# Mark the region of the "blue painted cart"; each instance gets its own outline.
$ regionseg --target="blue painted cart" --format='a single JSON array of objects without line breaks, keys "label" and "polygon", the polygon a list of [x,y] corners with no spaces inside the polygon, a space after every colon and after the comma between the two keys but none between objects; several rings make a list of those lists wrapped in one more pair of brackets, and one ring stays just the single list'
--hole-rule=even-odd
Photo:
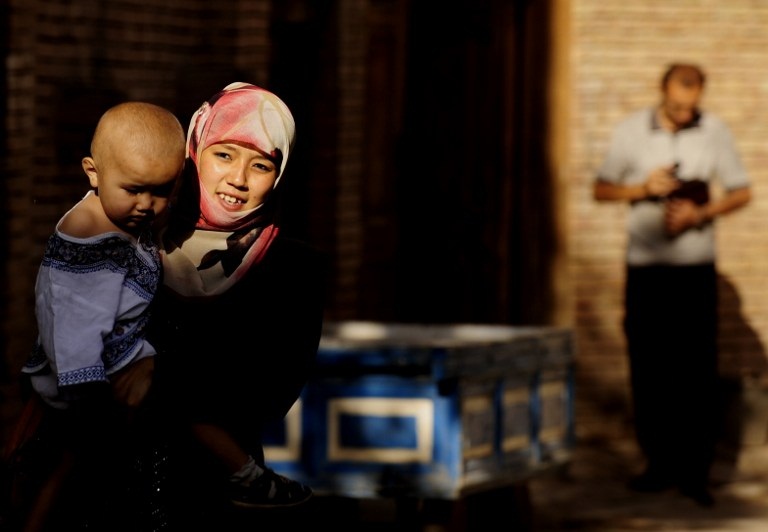
[{"label": "blue painted cart", "polygon": [[433,325],[363,322],[331,322],[325,327],[319,349],[317,371],[282,424],[269,428],[265,451],[268,464],[277,471],[312,486],[317,493],[355,498],[412,497],[454,500],[474,492],[505,486],[522,481],[543,469],[566,462],[574,441],[573,404],[573,339],[569,329],[472,324]]}]

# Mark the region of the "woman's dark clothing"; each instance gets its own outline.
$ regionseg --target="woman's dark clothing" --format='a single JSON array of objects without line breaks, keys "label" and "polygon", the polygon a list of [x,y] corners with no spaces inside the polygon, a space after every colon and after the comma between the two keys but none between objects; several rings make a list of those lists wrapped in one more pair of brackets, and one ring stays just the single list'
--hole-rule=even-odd
[{"label": "woman's dark clothing", "polygon": [[[197,444],[187,431],[192,423],[212,423],[229,431],[257,461],[263,460],[261,430],[264,423],[282,419],[300,394],[313,368],[322,329],[326,264],[324,255],[303,243],[278,237],[272,244],[266,256],[229,290],[218,296],[196,299],[185,299],[164,288],[157,294],[152,311],[150,341],[158,351],[153,389],[162,404],[156,404],[157,431],[170,461],[171,489],[196,490],[197,494],[221,488],[222,471],[206,476],[206,462],[210,472],[219,467],[208,451],[195,450]],[[188,498],[180,497],[186,509],[192,507]]]},{"label": "woman's dark clothing", "polygon": [[150,340],[158,351],[156,382],[157,390],[167,400],[179,417],[190,422],[212,422],[239,433],[243,426],[258,426],[259,422],[282,418],[299,396],[313,365],[321,334],[325,284],[325,259],[319,252],[298,241],[278,238],[272,245],[266,257],[232,288],[219,296],[196,299],[183,299],[164,288],[156,297],[152,317]]}]

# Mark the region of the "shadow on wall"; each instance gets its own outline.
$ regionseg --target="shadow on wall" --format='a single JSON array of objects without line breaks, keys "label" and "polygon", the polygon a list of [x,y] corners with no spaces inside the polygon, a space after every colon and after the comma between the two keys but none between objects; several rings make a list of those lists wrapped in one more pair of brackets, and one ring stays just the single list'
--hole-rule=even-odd
[{"label": "shadow on wall", "polygon": [[758,334],[747,321],[741,311],[741,298],[735,286],[727,277],[720,275],[718,281],[720,304],[720,353],[719,363],[721,375],[728,378],[759,377],[768,369],[768,360],[766,356],[765,348]]},{"label": "shadow on wall", "polygon": [[580,439],[585,442],[598,442],[632,437],[632,408],[629,390],[628,363],[626,355],[625,339],[622,331],[624,270],[607,264],[611,261],[599,261],[583,260],[577,266],[580,278],[586,280],[577,286],[577,331],[578,342],[576,372],[577,427]]},{"label": "shadow on wall", "polygon": [[763,445],[768,443],[768,386],[763,383],[768,365],[765,348],[759,336],[743,315],[741,311],[741,298],[736,288],[728,278],[721,275],[719,279],[720,314],[720,335],[719,360],[723,413],[722,431],[719,450],[722,460],[736,462],[740,448],[752,445]]}]

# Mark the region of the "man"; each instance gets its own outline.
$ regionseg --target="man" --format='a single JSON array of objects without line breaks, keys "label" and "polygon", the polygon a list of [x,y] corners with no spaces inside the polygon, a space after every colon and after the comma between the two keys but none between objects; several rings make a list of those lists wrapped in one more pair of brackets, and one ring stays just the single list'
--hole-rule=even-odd
[{"label": "man", "polygon": [[[645,471],[629,483],[637,491],[661,491],[673,486],[702,506],[713,506],[714,500],[708,489],[709,471],[714,455],[717,413],[717,281],[714,224],[716,218],[745,206],[751,200],[750,183],[734,144],[730,130],[720,119],[700,109],[706,74],[694,64],[672,64],[662,76],[660,105],[634,113],[615,128],[606,157],[598,171],[593,191],[596,201],[629,201],[624,330],[628,347],[636,437],[647,462]],[[709,187],[717,182],[724,191],[719,195],[709,195]]]}]

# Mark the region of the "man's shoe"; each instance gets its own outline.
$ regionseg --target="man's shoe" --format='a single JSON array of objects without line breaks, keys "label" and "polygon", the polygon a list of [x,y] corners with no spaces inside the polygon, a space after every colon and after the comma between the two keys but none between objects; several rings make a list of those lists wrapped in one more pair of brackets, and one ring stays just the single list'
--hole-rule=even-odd
[{"label": "man's shoe", "polygon": [[310,499],[313,493],[309,487],[278,474],[266,467],[263,473],[247,486],[231,482],[230,488],[230,499],[233,505],[245,508],[277,508],[290,507],[305,503]]},{"label": "man's shoe", "polygon": [[646,471],[640,475],[632,478],[628,484],[629,489],[637,492],[648,493],[655,493],[664,491],[672,486],[672,482],[667,478]]},{"label": "man's shoe", "polygon": [[695,501],[699,506],[706,507],[711,507],[715,505],[715,500],[713,496],[707,488],[703,486],[684,486],[686,485],[680,487],[681,494]]}]

